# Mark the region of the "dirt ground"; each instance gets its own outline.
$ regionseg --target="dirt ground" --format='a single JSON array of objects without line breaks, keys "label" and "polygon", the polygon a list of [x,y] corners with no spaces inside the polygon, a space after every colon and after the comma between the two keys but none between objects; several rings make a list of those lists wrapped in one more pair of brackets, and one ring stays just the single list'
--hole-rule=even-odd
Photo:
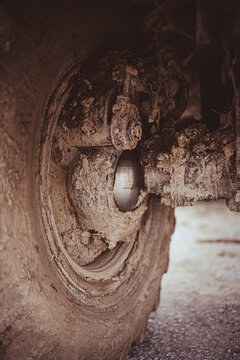
[{"label": "dirt ground", "polygon": [[230,212],[223,201],[199,204],[193,207],[176,209],[177,226],[172,238],[170,257],[170,264],[168,272],[163,278],[161,300],[160,306],[156,312],[151,315],[143,344],[139,346],[133,346],[129,353],[128,360],[187,359],[212,359],[216,360],[225,359],[240,359],[240,214]]}]

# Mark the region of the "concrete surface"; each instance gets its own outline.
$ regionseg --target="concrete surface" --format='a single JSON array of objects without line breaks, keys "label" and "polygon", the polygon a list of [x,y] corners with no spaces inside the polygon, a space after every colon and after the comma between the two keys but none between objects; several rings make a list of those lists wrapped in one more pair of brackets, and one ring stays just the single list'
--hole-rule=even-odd
[{"label": "concrete surface", "polygon": [[151,315],[143,344],[139,346],[133,346],[129,353],[128,360],[187,359],[217,360],[224,359],[240,359],[240,214],[230,212],[223,201],[199,204],[193,207],[176,209],[177,226],[172,238],[170,254],[170,264],[168,273],[164,276],[162,285],[161,304],[157,311]]}]

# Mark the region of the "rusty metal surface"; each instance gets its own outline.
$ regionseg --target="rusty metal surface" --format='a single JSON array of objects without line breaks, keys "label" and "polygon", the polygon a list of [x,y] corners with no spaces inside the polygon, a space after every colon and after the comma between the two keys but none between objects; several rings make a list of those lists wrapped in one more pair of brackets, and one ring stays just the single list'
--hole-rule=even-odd
[{"label": "rusty metal surface", "polygon": [[[235,177],[234,170],[235,151],[234,132],[231,123],[231,113],[221,118],[223,127],[211,135],[204,125],[194,126],[187,128],[176,134],[176,141],[172,145],[170,151],[166,152],[152,153],[148,156],[142,157],[145,174],[145,182],[148,192],[160,195],[164,204],[174,207],[190,205],[198,201],[204,200],[231,199],[235,192]],[[149,143],[146,143],[146,150],[147,154],[149,150]],[[232,210],[234,210],[234,201],[232,201]],[[156,137],[155,142],[160,141]]]},{"label": "rusty metal surface", "polygon": [[115,148],[119,150],[130,150],[136,147],[138,142],[142,136],[142,126],[138,109],[135,104],[131,103],[128,97],[121,95],[119,95],[112,109],[114,115],[111,122],[111,130],[110,128],[111,138],[112,142]]}]

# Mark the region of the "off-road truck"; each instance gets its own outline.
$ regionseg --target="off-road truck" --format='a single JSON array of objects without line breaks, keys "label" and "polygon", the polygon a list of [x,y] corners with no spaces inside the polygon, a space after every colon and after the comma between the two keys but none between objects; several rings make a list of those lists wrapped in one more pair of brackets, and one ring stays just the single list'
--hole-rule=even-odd
[{"label": "off-road truck", "polygon": [[240,37],[239,2],[220,0],[182,0],[60,1],[0,0],[0,253],[1,275],[0,298],[1,359],[95,359],[126,359],[131,344],[142,342],[149,315],[159,304],[161,278],[168,266],[169,241],[174,228],[174,207],[191,205],[200,200],[226,199],[229,209],[240,211],[240,106],[239,75]]}]

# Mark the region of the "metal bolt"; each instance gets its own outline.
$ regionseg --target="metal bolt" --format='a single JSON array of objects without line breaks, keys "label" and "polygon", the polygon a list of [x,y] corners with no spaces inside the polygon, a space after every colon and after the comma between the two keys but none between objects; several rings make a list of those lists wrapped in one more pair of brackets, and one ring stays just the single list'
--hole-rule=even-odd
[{"label": "metal bolt", "polygon": [[87,231],[83,231],[81,234],[81,240],[80,240],[83,245],[89,245],[91,237],[91,234]]},{"label": "metal bolt", "polygon": [[117,104],[114,104],[112,110],[114,114],[119,111],[121,110],[121,105]]},{"label": "metal bolt", "polygon": [[131,121],[129,125],[128,133],[129,133],[131,139],[135,138],[140,139],[142,135],[142,129],[141,124],[140,122],[132,121]]},{"label": "metal bolt", "polygon": [[239,203],[240,201],[240,190],[237,190],[236,192],[236,196],[235,197],[236,203]]}]

